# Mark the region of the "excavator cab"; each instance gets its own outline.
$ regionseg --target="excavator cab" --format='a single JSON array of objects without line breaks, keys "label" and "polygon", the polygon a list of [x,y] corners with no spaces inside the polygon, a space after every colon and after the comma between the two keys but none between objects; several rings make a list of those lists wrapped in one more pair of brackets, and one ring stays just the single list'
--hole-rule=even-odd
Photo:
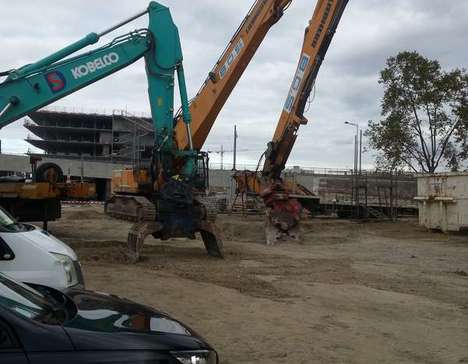
[{"label": "excavator cab", "polygon": [[194,186],[195,190],[204,192],[208,190],[209,186],[209,154],[206,152],[199,152],[197,159],[196,174],[194,178]]}]

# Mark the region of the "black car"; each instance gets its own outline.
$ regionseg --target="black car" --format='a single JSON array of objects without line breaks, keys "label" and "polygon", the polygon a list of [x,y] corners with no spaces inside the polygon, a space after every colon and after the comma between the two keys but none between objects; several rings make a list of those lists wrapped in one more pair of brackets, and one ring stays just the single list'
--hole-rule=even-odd
[{"label": "black car", "polygon": [[76,289],[72,289],[64,293],[48,287],[36,285],[25,285],[0,274],[0,364],[74,364],[103,363],[188,364],[218,364],[218,355],[206,341],[185,325],[163,313],[148,307],[111,295]]}]

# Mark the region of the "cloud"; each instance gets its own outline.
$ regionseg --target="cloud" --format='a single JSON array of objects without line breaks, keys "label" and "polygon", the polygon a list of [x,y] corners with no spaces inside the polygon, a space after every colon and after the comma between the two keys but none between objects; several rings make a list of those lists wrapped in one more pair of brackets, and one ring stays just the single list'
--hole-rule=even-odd
[{"label": "cloud", "polygon": [[[358,122],[364,127],[368,119],[378,119],[380,115],[380,101],[383,91],[377,81],[386,59],[402,50],[416,50],[428,57],[440,60],[443,68],[467,67],[468,51],[466,45],[468,1],[448,2],[444,0],[360,0],[349,3],[319,74],[314,101],[306,115],[310,123],[300,128],[298,138],[289,163],[318,167],[349,168],[352,164],[354,129],[344,124],[344,120]],[[274,131],[295,71],[305,29],[316,1],[294,0],[281,21],[272,28],[221,112],[206,143],[207,149],[231,149],[233,124],[238,124],[240,156],[240,164],[255,164]],[[37,0],[33,2],[0,0],[0,5],[9,12],[0,13],[0,69],[3,70],[29,63],[51,53],[93,31],[100,31],[147,6],[147,0],[94,1],[90,0]],[[194,96],[254,1],[179,0],[165,2],[170,7],[181,34],[189,94]],[[149,112],[144,65],[141,61],[124,70],[59,101],[58,105],[78,109],[101,110],[126,109],[136,113]],[[23,140],[28,133],[18,122],[0,131],[4,151],[22,152],[29,147]],[[143,19],[120,30],[120,34],[145,25],[147,20]],[[370,152],[364,159],[365,166],[372,166],[373,160]],[[219,163],[219,155],[212,155],[212,160]],[[232,157],[226,154],[225,161]]]}]

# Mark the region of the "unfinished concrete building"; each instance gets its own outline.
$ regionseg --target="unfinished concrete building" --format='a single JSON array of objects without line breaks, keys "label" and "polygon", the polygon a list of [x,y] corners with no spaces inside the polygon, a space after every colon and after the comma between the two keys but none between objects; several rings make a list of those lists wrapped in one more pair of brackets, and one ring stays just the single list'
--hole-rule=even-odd
[{"label": "unfinished concrete building", "polygon": [[45,155],[52,157],[79,159],[87,159],[130,163],[150,159],[154,136],[151,119],[131,116],[124,112],[115,112],[111,115],[61,112],[41,110],[31,113],[23,125],[35,136],[28,136],[26,141],[35,147],[43,150]]}]

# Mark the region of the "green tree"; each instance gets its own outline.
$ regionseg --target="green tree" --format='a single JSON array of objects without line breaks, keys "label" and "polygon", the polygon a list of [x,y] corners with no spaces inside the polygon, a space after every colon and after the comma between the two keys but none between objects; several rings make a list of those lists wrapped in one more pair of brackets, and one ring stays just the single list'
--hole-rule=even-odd
[{"label": "green tree", "polygon": [[366,134],[371,148],[378,151],[378,165],[387,168],[408,167],[416,172],[434,172],[443,163],[454,170],[458,169],[468,157],[467,133],[468,129],[468,75],[464,69],[457,69],[447,72],[442,70],[438,61],[428,59],[415,52],[402,52],[388,59],[385,68],[381,73],[379,82],[384,86],[381,115],[383,119],[379,121],[370,121]]}]

